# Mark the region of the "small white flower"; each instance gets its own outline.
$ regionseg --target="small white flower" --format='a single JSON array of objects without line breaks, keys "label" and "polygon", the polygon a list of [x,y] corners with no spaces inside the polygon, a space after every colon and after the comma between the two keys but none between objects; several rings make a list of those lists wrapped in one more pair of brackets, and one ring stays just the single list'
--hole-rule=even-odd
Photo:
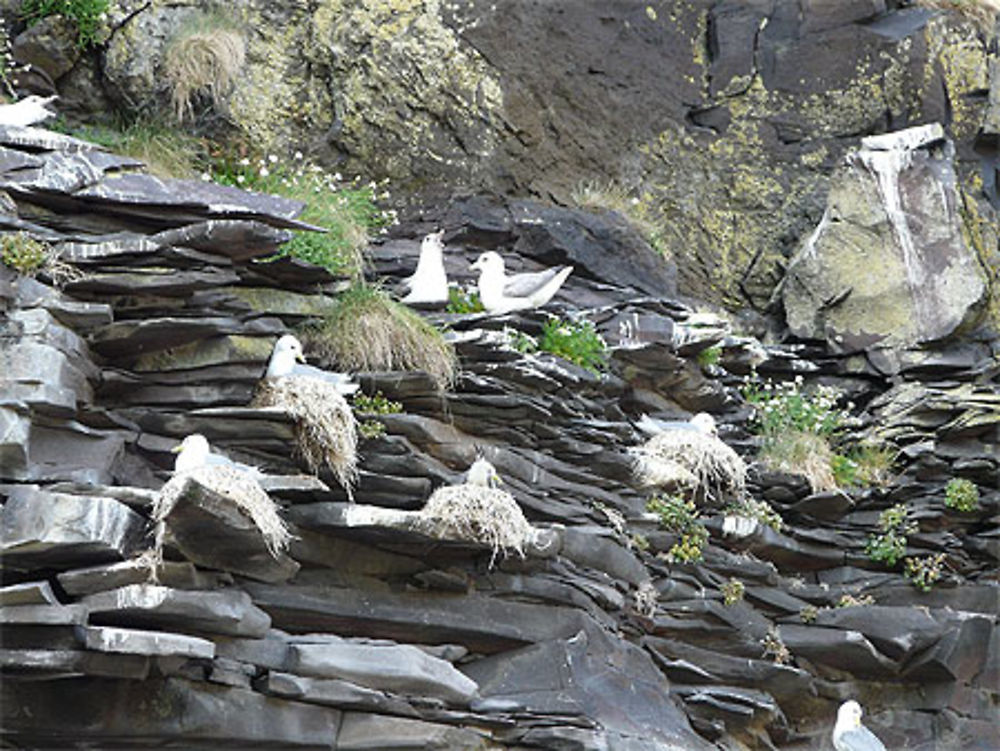
[{"label": "small white flower", "polygon": [[339,182],[343,180],[341,173],[337,172],[332,176],[332,180]]},{"label": "small white flower", "polygon": [[303,153],[300,151],[296,151],[293,156],[295,160],[302,160],[303,158]]},{"label": "small white flower", "polygon": [[267,167],[261,167],[259,171],[260,176],[263,177],[267,177],[270,173]]},{"label": "small white flower", "polygon": [[245,176],[241,174],[237,176],[237,182],[241,184],[245,182]]},{"label": "small white flower", "polygon": [[207,182],[211,180],[211,176],[209,173],[205,172],[200,175],[201,180]]},{"label": "small white flower", "polygon": [[272,164],[276,164],[278,161],[278,156],[274,154],[272,154],[268,156],[268,161]]},{"label": "small white flower", "polygon": [[239,164],[242,166],[247,166],[251,163],[250,162],[249,158],[244,157],[244,158],[240,160]]}]

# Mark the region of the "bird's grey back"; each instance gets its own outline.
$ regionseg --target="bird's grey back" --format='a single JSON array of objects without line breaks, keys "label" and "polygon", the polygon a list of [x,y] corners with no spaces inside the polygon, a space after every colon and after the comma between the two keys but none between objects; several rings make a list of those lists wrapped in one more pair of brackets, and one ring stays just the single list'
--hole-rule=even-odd
[{"label": "bird's grey back", "polygon": [[886,751],[885,746],[875,734],[865,727],[860,727],[850,729],[833,738],[836,751]]},{"label": "bird's grey back", "polygon": [[503,292],[506,297],[528,297],[553,279],[564,267],[553,267],[542,271],[517,274],[507,277]]}]

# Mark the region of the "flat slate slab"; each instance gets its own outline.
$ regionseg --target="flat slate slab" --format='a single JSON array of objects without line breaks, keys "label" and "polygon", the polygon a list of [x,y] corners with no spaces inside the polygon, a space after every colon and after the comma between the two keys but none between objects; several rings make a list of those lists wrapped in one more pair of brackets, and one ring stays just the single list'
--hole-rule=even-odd
[{"label": "flat slate slab", "polygon": [[153,656],[181,656],[195,658],[210,659],[215,656],[215,644],[207,639],[166,632],[96,626],[83,626],[78,631],[86,648],[93,651]]},{"label": "flat slate slab", "polygon": [[261,637],[270,629],[270,617],[252,603],[247,593],[237,589],[210,591],[179,590],[150,584],[133,584],[118,589],[85,596],[82,601],[91,613],[91,623],[113,625],[158,628],[187,632],[197,632],[238,636]]},{"label": "flat slate slab", "polygon": [[59,603],[48,581],[36,581],[0,587],[0,607],[18,605],[58,605]]},{"label": "flat slate slab", "polygon": [[141,539],[146,526],[146,520],[126,505],[114,499],[54,493],[30,488],[10,497],[0,512],[0,553],[6,566],[14,568],[77,565],[124,558],[131,554]]},{"label": "flat slate slab", "polygon": [[[56,576],[60,585],[67,594],[77,597],[120,588],[128,585],[150,583],[150,570],[146,564],[135,559],[67,571]],[[177,589],[206,590],[215,589],[221,585],[232,584],[232,578],[228,573],[198,570],[191,562],[163,561],[157,568],[157,577],[161,585]]]},{"label": "flat slate slab", "polygon": [[406,718],[345,711],[335,747],[339,751],[384,751],[388,749],[417,751],[421,749],[462,749],[466,751],[485,751],[492,746],[485,735],[474,730]]},{"label": "flat slate slab", "polygon": [[419,717],[418,713],[411,704],[404,699],[384,692],[364,687],[348,681],[337,679],[311,678],[273,670],[268,672],[259,688],[266,693],[285,698],[348,709],[409,717]]},{"label": "flat slate slab", "polygon": [[56,676],[84,675],[102,677],[118,677],[139,680],[144,680],[149,672],[149,657],[128,654],[122,655],[114,655],[82,650],[56,650],[0,649],[0,671],[6,674],[32,675],[41,673]]}]

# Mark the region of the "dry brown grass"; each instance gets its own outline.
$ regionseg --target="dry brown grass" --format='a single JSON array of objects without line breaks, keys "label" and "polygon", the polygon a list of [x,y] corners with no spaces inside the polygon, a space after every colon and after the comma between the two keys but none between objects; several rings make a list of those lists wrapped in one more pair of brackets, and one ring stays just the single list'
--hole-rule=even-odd
[{"label": "dry brown grass", "polygon": [[813,492],[832,490],[838,486],[832,468],[833,451],[825,437],[809,431],[787,430],[769,438],[761,449],[760,458],[767,466],[775,470],[800,475],[807,479]]},{"label": "dry brown grass", "polygon": [[192,99],[196,93],[203,92],[211,96],[215,109],[221,109],[223,98],[231,89],[237,74],[245,63],[245,43],[242,36],[233,29],[217,28],[183,30],[168,46],[164,62],[165,73],[171,89],[171,99],[177,121],[182,122],[193,112]]},{"label": "dry brown grass", "polygon": [[166,530],[165,520],[179,499],[189,479],[228,499],[251,520],[260,532],[268,549],[274,557],[287,548],[292,536],[278,513],[278,507],[254,478],[237,468],[223,465],[209,465],[177,473],[165,484],[158,495],[152,510],[152,516],[157,525],[156,540],[151,562],[151,571],[155,571],[162,559],[163,538]]},{"label": "dry brown grass", "polygon": [[419,513],[431,535],[445,539],[456,539],[482,543],[492,548],[494,560],[501,551],[505,554],[515,553],[524,558],[525,548],[534,538],[535,532],[512,496],[504,490],[467,484],[441,487],[434,492]]},{"label": "dry brown grass", "polygon": [[254,407],[279,407],[295,418],[296,450],[313,473],[318,473],[325,463],[353,501],[353,487],[357,479],[357,422],[349,405],[333,384],[317,378],[294,376],[262,380],[251,403]]},{"label": "dry brown grass", "polygon": [[635,475],[643,485],[651,487],[683,487],[702,494],[709,504],[718,505],[728,498],[740,498],[744,492],[747,468],[741,457],[717,437],[694,430],[669,430],[654,436],[643,445],[633,450]]},{"label": "dry brown grass", "polygon": [[436,328],[406,306],[391,300],[385,292],[377,287],[361,283],[353,286],[340,295],[322,324],[306,333],[309,342],[323,358],[339,371],[386,371],[401,370],[426,372],[441,390],[454,384],[457,368],[457,359],[453,348]]}]

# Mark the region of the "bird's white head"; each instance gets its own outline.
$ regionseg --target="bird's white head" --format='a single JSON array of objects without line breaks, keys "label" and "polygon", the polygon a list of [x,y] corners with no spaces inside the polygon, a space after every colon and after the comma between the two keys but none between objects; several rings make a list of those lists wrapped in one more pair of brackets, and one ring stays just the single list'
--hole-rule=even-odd
[{"label": "bird's white head", "polygon": [[859,703],[854,700],[850,700],[843,703],[838,710],[837,723],[837,728],[848,729],[861,727],[862,709]]},{"label": "bird's white head", "polygon": [[436,253],[441,254],[444,248],[442,239],[445,230],[440,230],[437,232],[428,234],[423,239],[421,243],[421,255]]},{"label": "bird's white head", "polygon": [[502,482],[494,466],[483,457],[478,457],[470,467],[467,473],[465,482],[468,484],[483,487],[495,487]]},{"label": "bird's white head", "polygon": [[296,361],[304,363],[305,359],[301,343],[295,336],[288,334],[279,338],[274,346],[265,377],[275,378],[287,375],[292,372]]},{"label": "bird's white head", "polygon": [[717,427],[714,419],[709,413],[701,412],[693,416],[690,420],[690,424],[700,432],[707,435],[717,435]]},{"label": "bird's white head", "polygon": [[175,472],[190,470],[206,464],[211,450],[208,440],[202,434],[191,434],[184,438],[180,444],[172,449],[172,452],[177,454],[174,468]]},{"label": "bird's white head", "polygon": [[479,270],[482,274],[495,273],[499,272],[501,275],[504,271],[504,262],[500,254],[494,251],[484,251],[470,267],[474,270]]}]

